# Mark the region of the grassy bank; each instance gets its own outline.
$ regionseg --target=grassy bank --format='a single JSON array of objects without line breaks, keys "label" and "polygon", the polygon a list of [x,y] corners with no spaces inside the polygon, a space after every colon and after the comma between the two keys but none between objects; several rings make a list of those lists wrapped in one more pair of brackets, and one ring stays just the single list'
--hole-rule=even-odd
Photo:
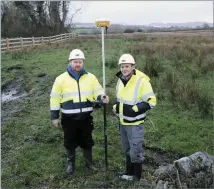
[{"label": "grassy bank", "polygon": [[[64,173],[66,158],[63,146],[63,130],[53,128],[50,121],[49,108],[49,96],[52,85],[56,77],[66,69],[69,52],[76,47],[84,51],[86,57],[85,66],[86,70],[96,75],[102,85],[101,39],[76,39],[63,44],[59,44],[32,49],[21,52],[2,54],[2,93],[11,85],[19,85],[22,90],[28,93],[26,97],[13,101],[2,103],[2,127],[1,132],[2,144],[2,188],[69,188],[111,187],[126,188],[132,185],[115,178],[115,171],[123,169],[125,160],[121,148],[120,138],[117,124],[117,120],[111,111],[112,104],[115,97],[116,73],[118,69],[117,63],[120,56],[124,53],[132,53],[136,59],[138,69],[142,70],[150,76],[152,85],[158,100],[157,106],[148,113],[148,118],[145,124],[145,146],[188,155],[197,151],[204,151],[213,155],[213,103],[213,92],[214,50],[212,37],[195,37],[174,36],[165,37],[143,36],[126,39],[122,38],[105,38],[106,69],[106,85],[110,100],[107,117],[108,123],[108,144],[109,174],[107,179],[104,173],[104,146],[102,109],[98,109],[93,113],[94,117],[95,129],[93,134],[95,142],[94,151],[95,164],[102,170],[96,174],[92,174],[86,171],[83,165],[82,152],[78,148],[77,159],[77,170],[75,175],[71,178]],[[143,169],[144,174],[147,178],[153,172]]]}]

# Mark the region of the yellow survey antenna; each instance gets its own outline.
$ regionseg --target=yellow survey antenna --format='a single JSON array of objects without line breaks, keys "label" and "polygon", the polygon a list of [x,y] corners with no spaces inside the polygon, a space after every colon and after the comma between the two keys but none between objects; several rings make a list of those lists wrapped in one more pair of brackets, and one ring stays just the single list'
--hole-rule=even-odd
[{"label": "yellow survey antenna", "polygon": [[95,20],[97,21],[95,22],[97,27],[108,27],[110,23],[110,21],[106,19],[97,19],[99,20]]},{"label": "yellow survey antenna", "polygon": [[[110,21],[106,19],[99,19],[95,21],[96,25],[96,26],[101,28],[102,40],[102,55],[103,71],[103,84],[104,94],[106,94],[105,77],[105,61],[104,44],[104,31],[106,28],[106,32],[107,34],[107,29],[109,25]],[[103,111],[104,118],[104,135],[105,151],[105,171],[107,177],[108,165],[107,144],[107,125],[106,121],[107,123],[106,116],[106,104],[103,104],[104,110],[103,108],[104,112]]]}]

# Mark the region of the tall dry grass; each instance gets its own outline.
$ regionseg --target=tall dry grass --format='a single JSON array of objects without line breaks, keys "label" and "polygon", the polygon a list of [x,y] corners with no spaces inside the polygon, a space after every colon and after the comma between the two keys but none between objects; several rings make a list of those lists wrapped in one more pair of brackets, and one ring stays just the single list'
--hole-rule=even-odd
[{"label": "tall dry grass", "polygon": [[157,91],[159,100],[160,99],[168,100],[174,104],[186,108],[190,108],[194,105],[197,107],[199,112],[202,117],[212,117],[213,110],[212,109],[212,97],[205,92],[202,93],[198,83],[205,75],[209,74],[212,80],[212,73],[214,70],[214,47],[212,43],[212,37],[192,36],[164,36],[158,38],[150,37],[139,39],[131,46],[127,47],[127,52],[131,53],[134,57],[145,55],[145,61],[143,71],[151,77],[154,84],[154,90]]}]

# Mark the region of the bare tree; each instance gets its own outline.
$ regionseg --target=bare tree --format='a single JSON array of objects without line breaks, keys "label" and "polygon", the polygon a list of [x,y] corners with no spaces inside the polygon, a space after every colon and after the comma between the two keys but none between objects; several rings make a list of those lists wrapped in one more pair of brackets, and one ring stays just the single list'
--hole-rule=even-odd
[{"label": "bare tree", "polygon": [[[71,25],[73,17],[81,10],[77,9],[73,15],[68,19],[69,13],[69,7],[70,1],[15,1],[11,2],[3,1],[1,3],[1,13],[2,33],[2,37],[27,36],[46,36],[58,34],[65,32],[67,32]],[[7,31],[10,26],[10,32]]]}]

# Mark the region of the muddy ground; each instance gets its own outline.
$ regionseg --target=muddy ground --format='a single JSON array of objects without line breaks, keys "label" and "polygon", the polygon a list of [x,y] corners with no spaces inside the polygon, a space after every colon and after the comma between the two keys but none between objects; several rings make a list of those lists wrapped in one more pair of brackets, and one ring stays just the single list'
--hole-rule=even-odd
[{"label": "muddy ground", "polygon": [[[154,188],[158,189],[165,188],[163,189],[170,188],[214,188],[213,181],[213,171],[205,170],[201,170],[196,172],[189,177],[178,172],[180,171],[175,169],[175,170],[166,175],[161,174],[157,175],[154,174],[156,170],[160,167],[169,166],[173,166],[174,161],[181,158],[185,156],[185,154],[172,152],[168,151],[164,151],[160,149],[152,147],[144,146],[145,161],[143,164],[142,180],[138,184],[138,188]],[[9,120],[14,118],[22,111],[20,104],[25,96],[30,95],[25,91],[24,84],[17,82],[13,82],[9,84],[2,87],[2,114],[1,123],[3,124]],[[43,74],[38,76],[38,78],[42,78],[46,76]],[[114,171],[116,175],[116,170],[114,170]],[[4,133],[1,134],[4,135]]]}]

